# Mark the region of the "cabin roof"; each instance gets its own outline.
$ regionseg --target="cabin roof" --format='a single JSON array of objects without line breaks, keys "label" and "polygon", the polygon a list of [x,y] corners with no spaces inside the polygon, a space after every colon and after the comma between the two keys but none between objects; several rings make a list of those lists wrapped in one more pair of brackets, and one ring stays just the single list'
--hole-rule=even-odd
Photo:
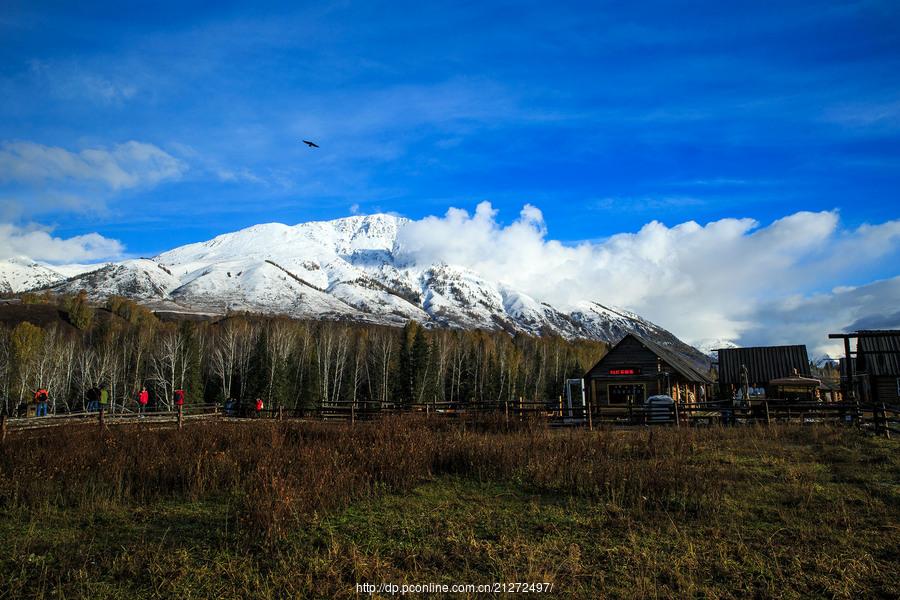
[{"label": "cabin roof", "polygon": [[784,346],[749,347],[721,349],[717,350],[719,381],[724,384],[741,385],[741,365],[747,366],[749,384],[766,384],[773,380],[799,375],[809,377],[811,374],[806,345],[789,345]]},{"label": "cabin roof", "polygon": [[769,385],[784,386],[789,386],[808,387],[815,388],[822,387],[822,381],[818,379],[810,377],[806,377],[795,375],[792,376],[774,379],[768,382]]},{"label": "cabin roof", "polygon": [[711,379],[691,365],[690,362],[671,349],[632,333],[629,333],[613,346],[607,354],[602,358],[585,374],[585,378],[605,360],[609,356],[626,340],[630,338],[634,339],[666,363],[686,379],[692,382],[703,383],[713,383]]}]

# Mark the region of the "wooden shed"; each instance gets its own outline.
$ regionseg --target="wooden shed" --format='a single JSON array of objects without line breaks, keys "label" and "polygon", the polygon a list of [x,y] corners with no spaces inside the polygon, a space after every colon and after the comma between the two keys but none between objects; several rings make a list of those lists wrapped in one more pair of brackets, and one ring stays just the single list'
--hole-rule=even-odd
[{"label": "wooden shed", "polygon": [[628,334],[584,375],[585,390],[591,404],[595,406],[641,404],[649,397],[661,394],[668,394],[680,403],[706,400],[712,381],[688,360],[669,348],[642,338],[634,334]]},{"label": "wooden shed", "polygon": [[811,376],[811,371],[806,345],[780,346],[730,348],[717,350],[718,360],[719,397],[726,399],[742,395],[742,390],[745,385],[751,390],[759,390],[761,395],[770,398],[814,399],[821,382]]},{"label": "wooden shed", "polygon": [[[892,404],[900,404],[900,330],[863,330],[849,334],[831,334],[828,338],[844,340],[846,356],[841,361],[842,386],[850,398],[856,397],[865,402]],[[850,340],[856,338],[856,351],[852,352]]]}]

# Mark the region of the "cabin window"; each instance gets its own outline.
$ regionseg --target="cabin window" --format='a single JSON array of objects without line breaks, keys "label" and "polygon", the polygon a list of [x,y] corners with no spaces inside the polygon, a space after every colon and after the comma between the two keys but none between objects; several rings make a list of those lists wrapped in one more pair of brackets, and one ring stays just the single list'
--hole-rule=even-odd
[{"label": "cabin window", "polygon": [[645,384],[608,384],[608,394],[609,404],[643,404],[646,397]]}]

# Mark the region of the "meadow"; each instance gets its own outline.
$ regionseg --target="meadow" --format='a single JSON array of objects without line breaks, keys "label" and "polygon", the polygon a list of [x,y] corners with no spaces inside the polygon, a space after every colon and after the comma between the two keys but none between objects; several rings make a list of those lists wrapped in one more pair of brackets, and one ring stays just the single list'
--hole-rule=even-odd
[{"label": "meadow", "polygon": [[356,597],[358,583],[447,583],[550,582],[556,597],[900,597],[900,462],[895,441],[868,436],[853,429],[791,425],[707,429],[551,430],[540,424],[485,421],[473,426],[410,414],[365,424],[268,421],[190,423],[182,430],[160,425],[74,426],[11,435],[0,449],[0,598],[135,598]]}]

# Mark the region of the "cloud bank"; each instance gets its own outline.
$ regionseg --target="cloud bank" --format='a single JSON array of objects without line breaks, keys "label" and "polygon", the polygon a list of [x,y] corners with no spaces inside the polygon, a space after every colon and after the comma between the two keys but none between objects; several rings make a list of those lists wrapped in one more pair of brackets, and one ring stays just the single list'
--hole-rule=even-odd
[{"label": "cloud bank", "polygon": [[83,261],[95,261],[118,258],[123,254],[124,246],[117,240],[107,238],[97,233],[91,233],[68,238],[54,237],[50,229],[38,226],[21,227],[8,223],[0,223],[0,260],[23,256],[33,260],[62,264]]},{"label": "cloud bank", "polygon": [[744,343],[803,342],[816,351],[828,349],[827,329],[838,330],[860,320],[894,312],[900,301],[900,284],[895,280],[849,289],[846,284],[897,257],[900,246],[900,220],[848,229],[842,227],[837,211],[799,212],[764,225],[752,219],[727,218],[701,225],[691,220],[671,227],[654,220],[635,233],[621,233],[600,241],[567,245],[550,238],[541,210],[526,204],[516,221],[502,226],[490,202],[482,202],[473,214],[452,207],[444,217],[430,217],[409,223],[399,234],[398,253],[407,262],[422,264],[441,262],[466,266],[488,278],[500,280],[539,299],[569,308],[586,299],[623,306],[665,326],[690,343],[715,337]]},{"label": "cloud bank", "polygon": [[26,141],[7,141],[0,144],[0,181],[39,183],[47,181],[78,181],[99,183],[113,190],[119,190],[144,186],[151,187],[163,181],[179,179],[187,169],[186,164],[152,144],[134,141],[118,144],[109,149],[101,148],[86,149],[76,152]]}]

